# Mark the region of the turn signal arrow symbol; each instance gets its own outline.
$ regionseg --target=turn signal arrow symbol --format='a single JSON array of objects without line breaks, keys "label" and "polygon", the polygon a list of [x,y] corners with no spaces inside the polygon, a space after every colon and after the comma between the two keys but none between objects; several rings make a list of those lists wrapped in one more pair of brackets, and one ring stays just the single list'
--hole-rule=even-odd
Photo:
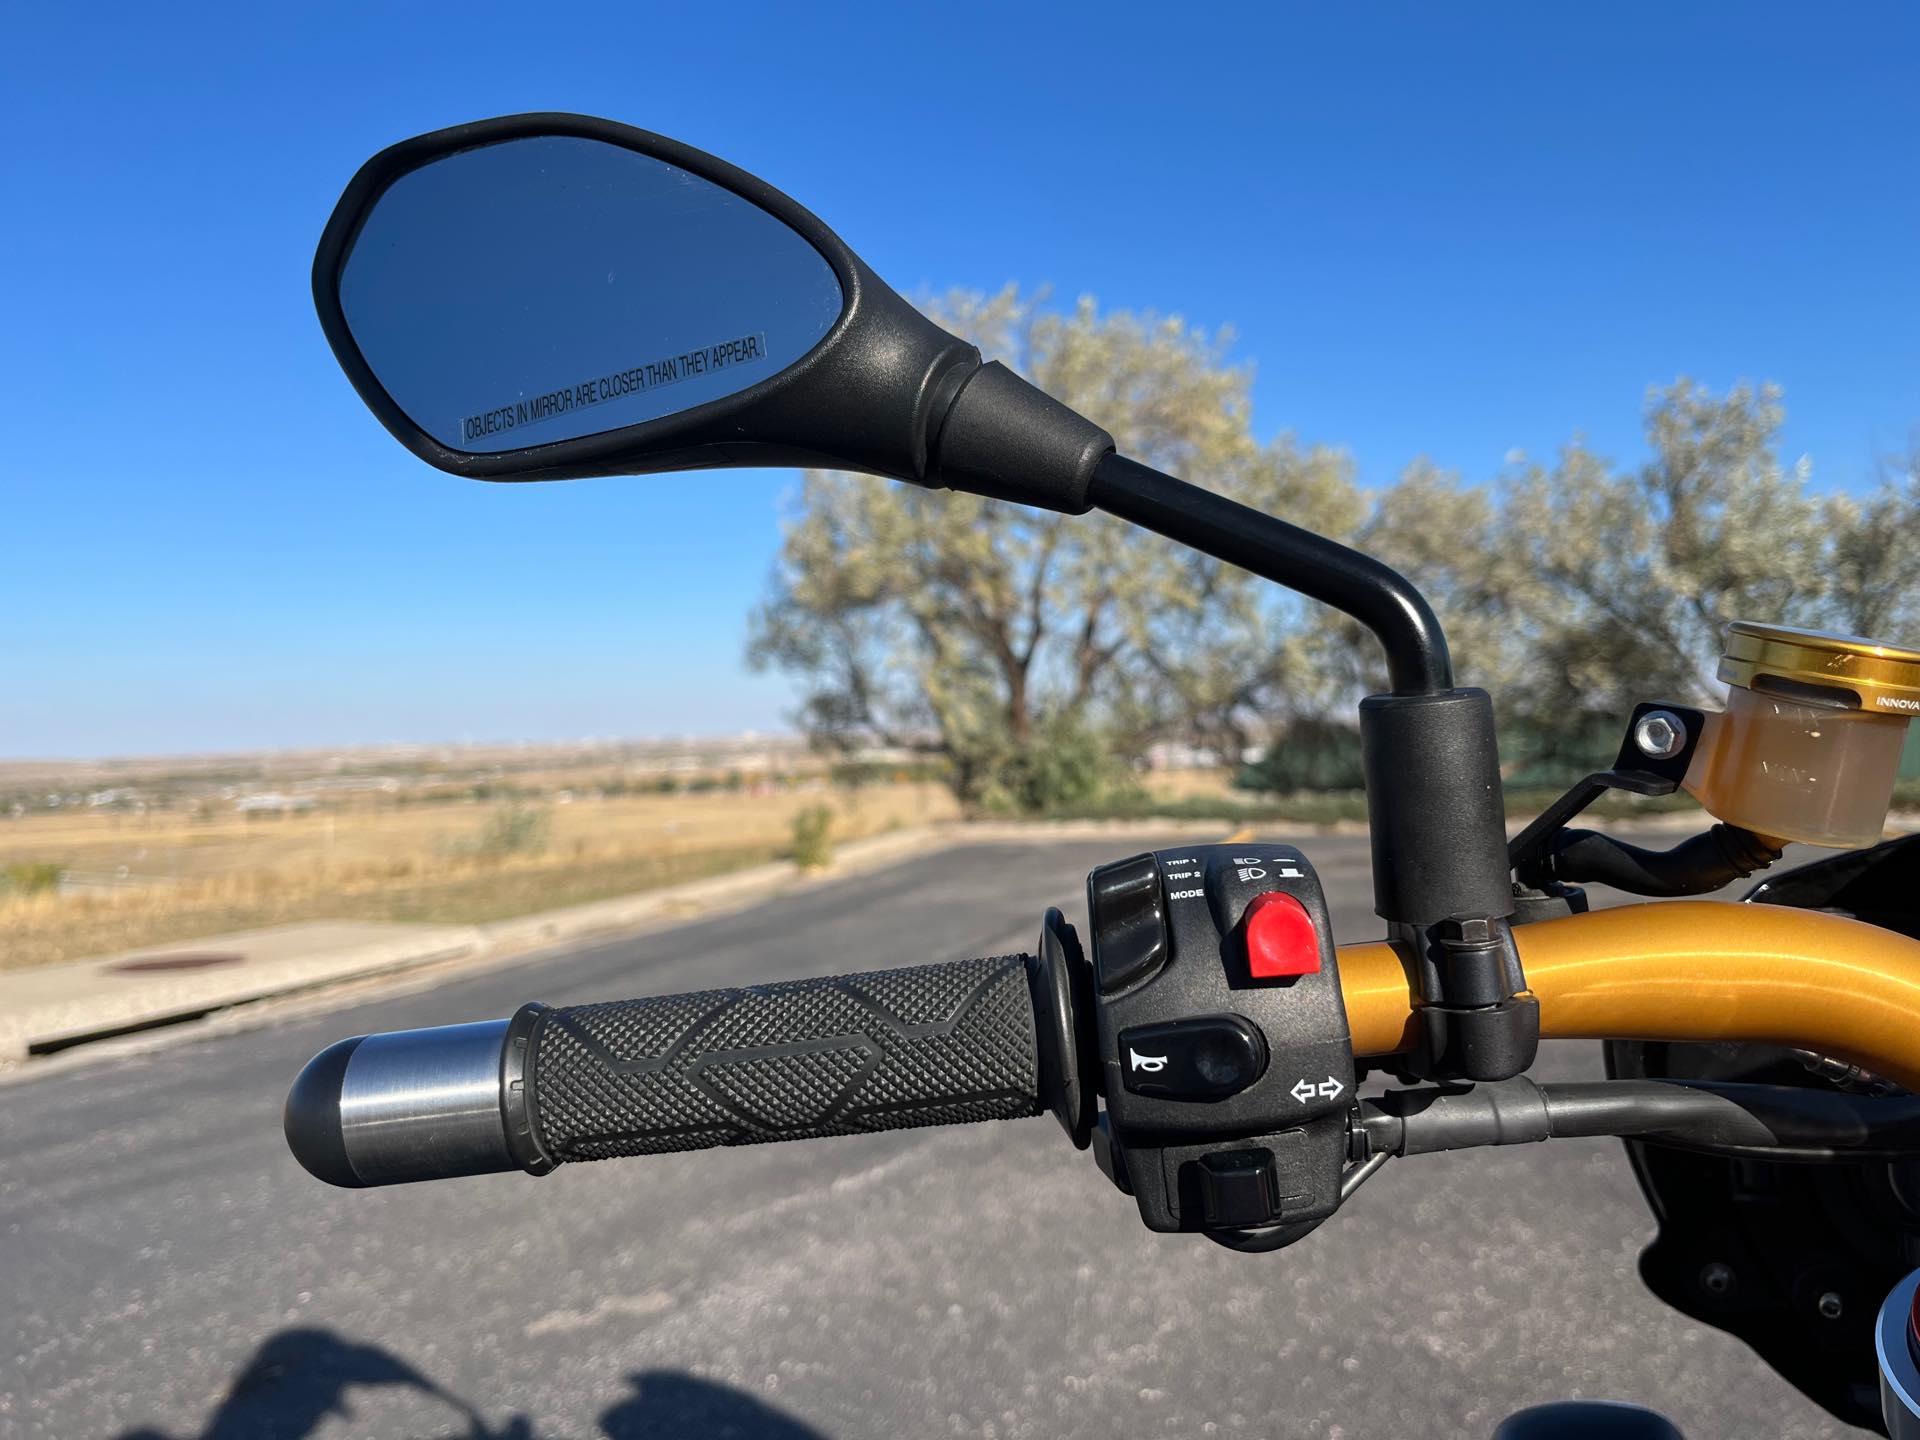
[{"label": "turn signal arrow symbol", "polygon": [[1300,1103],[1305,1104],[1317,1096],[1332,1099],[1343,1093],[1346,1086],[1335,1077],[1329,1076],[1325,1081],[1317,1084],[1311,1080],[1303,1078],[1296,1083],[1289,1093]]}]

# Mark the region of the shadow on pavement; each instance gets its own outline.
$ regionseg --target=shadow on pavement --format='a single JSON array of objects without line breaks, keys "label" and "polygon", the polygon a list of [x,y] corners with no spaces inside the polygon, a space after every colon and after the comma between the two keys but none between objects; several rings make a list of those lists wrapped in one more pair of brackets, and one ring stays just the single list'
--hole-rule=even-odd
[{"label": "shadow on pavement", "polygon": [[[524,1417],[514,1417],[502,1430],[493,1430],[470,1404],[450,1393],[382,1347],[346,1341],[327,1329],[304,1328],[281,1331],[268,1338],[243,1367],[196,1440],[303,1440],[331,1418],[348,1418],[354,1413],[347,1394],[349,1387],[401,1387],[438,1400],[456,1413],[455,1426],[440,1433],[472,1440],[533,1440],[533,1433]],[[143,1428],[122,1435],[121,1440],[171,1440],[161,1432]]]},{"label": "shadow on pavement", "polygon": [[636,1393],[602,1413],[598,1423],[607,1440],[695,1440],[695,1436],[717,1440],[827,1440],[819,1431],[745,1393],[680,1372],[654,1370],[627,1376]]},{"label": "shadow on pavement", "polygon": [[[351,1420],[355,1413],[348,1391],[355,1387],[398,1387],[438,1401],[451,1412],[447,1426],[428,1432],[449,1440],[538,1440],[530,1419],[516,1414],[496,1430],[475,1407],[378,1345],[354,1343],[320,1327],[279,1331],[264,1342],[235,1377],[227,1393],[194,1440],[305,1440],[333,1419]],[[653,1370],[628,1375],[633,1392],[599,1416],[600,1431],[610,1440],[824,1440],[822,1433],[743,1392],[677,1371]],[[162,1431],[142,1427],[122,1434],[119,1440],[174,1440]]]}]

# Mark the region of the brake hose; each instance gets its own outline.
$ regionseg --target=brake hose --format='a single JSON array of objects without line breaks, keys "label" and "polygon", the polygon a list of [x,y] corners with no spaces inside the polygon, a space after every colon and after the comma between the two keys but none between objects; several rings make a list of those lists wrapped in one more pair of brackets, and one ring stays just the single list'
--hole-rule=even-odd
[{"label": "brake hose", "polygon": [[1567,1138],[1624,1137],[1717,1155],[1812,1163],[1908,1159],[1920,1152],[1920,1101],[1908,1096],[1873,1098],[1804,1087],[1665,1080],[1622,1080],[1539,1083],[1521,1077],[1469,1087],[1430,1087],[1392,1092],[1360,1103],[1358,1125],[1370,1156],[1419,1154]]},{"label": "brake hose", "polygon": [[1664,851],[1646,850],[1592,830],[1566,829],[1552,842],[1544,864],[1552,880],[1568,883],[1597,883],[1638,895],[1657,898],[1676,898],[1709,893],[1771,865],[1783,855],[1783,847],[1771,838],[1732,825],[1718,824]]}]

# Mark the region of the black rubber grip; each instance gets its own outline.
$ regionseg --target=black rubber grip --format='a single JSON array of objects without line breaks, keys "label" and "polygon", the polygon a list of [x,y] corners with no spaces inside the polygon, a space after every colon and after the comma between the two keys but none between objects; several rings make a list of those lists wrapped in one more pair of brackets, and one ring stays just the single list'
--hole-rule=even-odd
[{"label": "black rubber grip", "polygon": [[1013,956],[556,1009],[539,1015],[527,1059],[527,1091],[535,1142],[556,1163],[1037,1115],[1041,1110],[1034,1009],[1027,956]]}]

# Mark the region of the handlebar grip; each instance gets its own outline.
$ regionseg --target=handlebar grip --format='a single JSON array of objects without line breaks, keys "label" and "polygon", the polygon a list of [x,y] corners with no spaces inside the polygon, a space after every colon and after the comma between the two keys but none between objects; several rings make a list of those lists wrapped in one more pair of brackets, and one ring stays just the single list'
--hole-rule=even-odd
[{"label": "handlebar grip", "polygon": [[1041,1107],[1036,1023],[1027,956],[1010,956],[544,1011],[531,1029],[525,1066],[526,1111],[535,1148],[554,1163],[1037,1115]]},{"label": "handlebar grip", "polygon": [[[283,1124],[292,1153],[310,1173],[334,1185],[361,1187],[520,1169],[541,1175],[564,1162],[1037,1115],[1045,1093],[1067,1115],[1080,1092],[1061,1066],[1072,1024],[1059,970],[1022,955],[555,1009],[531,1005],[505,1020],[356,1037],[330,1046],[307,1064],[289,1093]],[[1044,1024],[1052,1040],[1045,1060],[1039,1035]],[[1047,1010],[1036,1018],[1036,991],[1046,997]]]}]

